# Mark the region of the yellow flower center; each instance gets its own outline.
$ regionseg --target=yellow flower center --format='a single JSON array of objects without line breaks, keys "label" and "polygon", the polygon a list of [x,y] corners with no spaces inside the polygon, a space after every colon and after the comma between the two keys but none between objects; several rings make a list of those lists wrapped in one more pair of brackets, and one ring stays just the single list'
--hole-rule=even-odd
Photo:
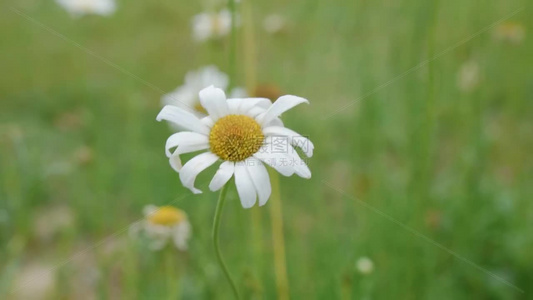
[{"label": "yellow flower center", "polygon": [[228,115],[219,119],[212,128],[209,136],[209,140],[211,151],[223,160],[236,162],[241,161],[251,156],[259,150],[263,144],[264,136],[262,132],[261,127],[253,118],[243,115]]},{"label": "yellow flower center", "polygon": [[170,226],[175,225],[186,219],[186,216],[184,212],[174,207],[170,206],[161,206],[153,213],[148,216],[148,220],[152,223],[158,225]]}]

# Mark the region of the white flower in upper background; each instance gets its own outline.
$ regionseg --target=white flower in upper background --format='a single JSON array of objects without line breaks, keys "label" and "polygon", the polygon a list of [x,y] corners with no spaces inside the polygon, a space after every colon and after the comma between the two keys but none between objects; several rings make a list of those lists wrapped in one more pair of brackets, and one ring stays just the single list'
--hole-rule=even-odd
[{"label": "white flower in upper background", "polygon": [[114,0],[56,0],[57,3],[62,6],[74,16],[79,17],[88,14],[96,14],[106,16],[108,16],[114,13],[116,9],[116,5]]},{"label": "white flower in upper background", "polygon": [[480,74],[479,65],[474,61],[468,61],[463,64],[460,68],[457,79],[457,84],[460,90],[464,92],[469,92],[473,90],[478,86],[480,81],[480,77],[479,72]]},{"label": "white flower in upper background", "polygon": [[197,15],[193,17],[192,23],[193,37],[196,41],[201,42],[211,39],[217,39],[223,37],[227,35],[231,32],[231,12],[227,10],[223,10],[219,12],[203,13]]},{"label": "white flower in upper background", "polygon": [[263,27],[265,31],[271,34],[275,34],[280,32],[285,28],[286,24],[286,22],[282,15],[276,14],[271,14],[266,17],[263,21]]},{"label": "white flower in upper background", "polygon": [[150,247],[154,250],[159,250],[165,247],[169,241],[172,241],[176,248],[183,251],[187,250],[188,246],[188,240],[191,235],[191,226],[188,220],[185,212],[172,206],[163,206],[159,207],[152,205],[148,205],[143,210],[145,217],[144,221],[136,222],[130,226],[130,235],[135,238],[141,236],[145,236],[150,242]]},{"label": "white flower in upper background", "polygon": [[362,257],[357,260],[356,265],[357,270],[362,274],[367,275],[373,272],[374,268],[374,266],[373,262],[370,258],[366,257]]},{"label": "white flower in upper background", "polygon": [[219,70],[216,66],[210,65],[197,70],[188,72],[186,75],[184,84],[172,92],[163,96],[161,100],[163,105],[173,105],[192,112],[199,117],[205,115],[205,111],[200,103],[198,95],[199,91],[206,87],[213,85],[224,90],[226,89],[229,83],[229,77],[224,73]]},{"label": "white flower in upper background", "polygon": [[[229,78],[225,73],[220,71],[216,66],[210,65],[197,70],[188,72],[186,75],[184,84],[172,92],[163,96],[161,100],[163,106],[166,105],[173,105],[194,113],[198,117],[202,117],[206,115],[206,111],[202,106],[198,97],[199,93],[202,89],[212,85],[218,88],[225,90],[227,89],[229,82]],[[230,93],[231,97],[240,98],[247,97],[245,89],[236,86]]]},{"label": "white flower in upper background", "polygon": [[525,38],[525,30],[524,26],[519,23],[513,22],[504,22],[497,26],[494,30],[493,36],[497,40],[502,41],[506,41],[514,44],[518,44],[522,43]]},{"label": "white flower in upper background", "polygon": [[[249,208],[254,206],[258,197],[260,207],[266,203],[271,193],[271,186],[269,176],[263,162],[269,165],[285,176],[296,174],[304,178],[311,178],[311,173],[305,162],[300,158],[293,146],[299,147],[307,157],[312,157],[314,145],[308,139],[289,129],[285,128],[278,116],[300,103],[309,103],[306,99],[290,95],[282,96],[273,103],[265,98],[239,98],[227,99],[223,90],[211,86],[200,91],[199,96],[202,105],[209,115],[200,119],[195,115],[178,107],[168,105],[164,107],[157,117],[157,121],[166,120],[188,130],[171,135],[166,142],[166,153],[173,169],[178,172],[182,184],[194,193],[202,193],[193,185],[198,174],[221,159],[222,163],[208,187],[212,191],[219,190],[234,176],[238,194],[243,208]],[[201,150],[208,150],[191,159],[182,166],[180,154],[195,152]]]},{"label": "white flower in upper background", "polygon": [[235,87],[230,91],[229,98],[245,98],[249,96],[245,88],[241,87]]}]

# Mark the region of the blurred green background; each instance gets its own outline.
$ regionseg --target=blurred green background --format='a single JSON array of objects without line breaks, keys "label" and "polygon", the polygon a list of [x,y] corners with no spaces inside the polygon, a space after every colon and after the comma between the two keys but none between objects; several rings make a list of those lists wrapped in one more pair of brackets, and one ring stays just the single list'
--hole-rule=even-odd
[{"label": "blurred green background", "polygon": [[[313,179],[281,178],[284,238],[289,292],[292,299],[532,299],[533,272],[533,92],[533,2],[524,0],[467,1],[251,1],[253,23],[243,22],[241,28],[254,28],[258,82],[277,85],[283,92],[308,98],[312,105],[299,107],[283,116],[287,126],[311,138],[316,145],[315,154],[309,161]],[[164,155],[164,144],[171,131],[166,124],[155,122],[162,94],[181,85],[187,72],[212,63],[228,73],[229,37],[215,42],[195,43],[191,34],[191,17],[224,3],[185,1],[119,1],[116,13],[110,17],[92,16],[75,19],[52,1],[22,0],[2,2],[0,25],[0,293],[2,299],[172,299],[231,299],[231,292],[215,261],[210,236],[217,193],[194,195],[182,187]],[[243,210],[232,186],[222,220],[221,248],[244,299],[281,299],[276,283],[270,201],[265,207]],[[186,211],[194,230],[188,253],[169,249],[154,253],[128,236],[128,226],[143,217],[142,209],[146,204],[165,205],[170,203]],[[273,13],[282,15],[288,23],[282,32],[272,35],[261,29],[264,17]],[[243,36],[238,32],[237,85],[245,85]],[[371,274],[362,274],[355,265],[361,257],[368,257],[374,264]],[[206,191],[213,169],[197,179],[197,186]]]}]

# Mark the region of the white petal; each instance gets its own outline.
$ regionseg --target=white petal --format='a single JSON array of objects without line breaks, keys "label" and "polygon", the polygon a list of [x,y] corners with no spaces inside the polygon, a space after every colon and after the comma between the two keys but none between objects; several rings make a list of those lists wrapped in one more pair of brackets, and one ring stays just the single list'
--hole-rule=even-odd
[{"label": "white petal", "polygon": [[202,192],[194,187],[194,182],[198,174],[216,162],[219,158],[214,154],[209,152],[205,152],[196,156],[187,162],[179,172],[181,182],[185,187],[189,188],[192,192],[197,194]]},{"label": "white petal", "polygon": [[271,126],[275,126],[284,127],[284,124],[280,118],[274,118],[273,120],[268,123],[263,124],[263,128],[269,127]]},{"label": "white petal", "polygon": [[168,227],[164,225],[153,224],[148,221],[145,221],[145,225],[144,228],[147,235],[152,238],[159,237],[163,238],[167,238],[169,237],[171,233],[171,229]]},{"label": "white petal", "polygon": [[223,187],[231,178],[233,176],[235,168],[235,162],[225,161],[220,166],[209,185],[209,189],[212,191],[216,191]]},{"label": "white petal", "polygon": [[205,135],[208,135],[210,131],[208,126],[202,123],[194,114],[177,107],[169,105],[165,105],[156,118],[157,121],[166,120],[171,122],[181,127],[191,131],[201,133]]},{"label": "white petal", "polygon": [[295,171],[293,167],[289,165],[289,160],[287,157],[286,150],[280,151],[273,151],[274,146],[272,144],[272,137],[265,137],[265,143],[258,152],[256,152],[253,156],[259,159],[268,165],[275,169],[280,173],[285,176],[289,176],[294,175]]},{"label": "white petal", "polygon": [[253,207],[256,201],[256,191],[253,183],[244,163],[240,162],[235,165],[235,182],[236,186],[240,199],[243,208],[249,208]]},{"label": "white petal", "polygon": [[[198,97],[198,93],[199,89],[195,88],[192,86],[187,84],[177,88],[177,89],[172,92],[165,95],[161,98],[162,105],[170,105],[178,107],[183,109],[192,113],[199,118],[205,117],[205,113],[198,111],[195,107],[200,104]],[[179,126],[173,124],[176,130],[185,130]]]},{"label": "white petal", "polygon": [[272,103],[269,99],[265,98],[242,98],[241,101],[239,108],[240,113],[245,113],[249,110],[254,107],[259,107],[265,109],[265,110],[269,108],[272,104]]},{"label": "white petal", "polygon": [[297,152],[293,147],[289,145],[289,150],[286,154],[289,161],[289,165],[294,168],[296,174],[301,177],[307,179],[311,178],[311,172],[308,167],[304,160],[302,160],[299,156]]},{"label": "white petal", "polygon": [[236,98],[230,98],[232,99],[227,99],[228,108],[229,110],[229,114],[240,114],[238,110],[239,107],[241,103],[242,99]]},{"label": "white petal", "polygon": [[215,123],[211,117],[207,116],[203,118],[202,117],[201,122],[210,128],[215,124],[213,123]]},{"label": "white petal", "polygon": [[182,163],[178,153],[175,150],[174,154],[169,157],[169,163],[173,170],[179,173],[182,167]]},{"label": "white petal", "polygon": [[303,103],[310,103],[306,99],[299,97],[291,95],[285,95],[278,98],[266,112],[264,115],[259,115],[256,119],[260,124],[264,125],[268,123],[274,119],[274,118],[278,117],[283,113],[297,105]]},{"label": "white petal", "polygon": [[166,143],[165,150],[167,157],[171,157],[171,153],[170,149],[177,147],[176,154],[182,154],[209,148],[208,136],[194,132],[179,132],[172,135],[168,138]]},{"label": "white petal", "polygon": [[[229,106],[230,114],[239,114],[250,115],[248,112],[252,109],[261,108],[260,112],[265,112],[272,104],[269,99],[265,98],[232,98],[227,100],[228,106]],[[253,116],[257,115],[257,113]]]},{"label": "white petal", "polygon": [[292,145],[301,148],[305,153],[307,157],[311,157],[313,154],[314,146],[312,142],[307,138],[302,136],[296,132],[284,127],[278,126],[271,126],[263,129],[263,133],[267,136],[287,136]]},{"label": "white petal", "polygon": [[211,38],[212,34],[211,18],[209,14],[205,13],[203,13],[195,16],[194,17],[192,21],[193,35],[193,36],[196,41],[204,41],[210,38]]},{"label": "white petal", "polygon": [[210,65],[199,69],[196,71],[192,71],[187,73],[185,81],[186,81],[186,85],[194,87],[195,92],[195,97],[197,97],[200,90],[211,85],[224,90],[226,89],[229,82],[228,75],[222,72],[214,65]]},{"label": "white petal", "polygon": [[174,227],[173,230],[172,238],[175,245],[177,249],[184,251],[186,251],[188,247],[188,240],[190,237],[191,232],[191,228],[190,223],[186,220],[184,220]]},{"label": "white petal", "polygon": [[[231,30],[231,24],[232,20],[231,13],[229,10],[225,9],[218,14],[217,24],[216,29],[217,29],[215,33],[219,36],[224,36],[228,34]],[[239,20],[240,19],[236,18],[236,26],[240,25],[239,24]]]},{"label": "white petal", "polygon": [[[270,121],[270,122],[262,124],[262,128],[266,128],[272,126],[277,126],[284,127],[284,125],[280,118],[278,117],[275,118]],[[266,113],[266,110],[258,115],[257,114],[254,118],[257,120],[262,120]],[[253,111],[250,115],[254,112],[256,112],[257,111]],[[250,110],[249,112],[251,112]]]},{"label": "white petal", "polygon": [[199,95],[202,106],[206,109],[210,116],[214,122],[220,118],[229,114],[229,109],[226,101],[226,97],[224,92],[222,89],[216,88],[214,86],[210,86],[200,91]]},{"label": "white petal", "polygon": [[156,206],[151,204],[143,207],[143,213],[145,217],[149,216],[156,212],[159,208]]},{"label": "white petal", "polygon": [[180,107],[186,110],[191,107],[194,107],[194,103],[197,96],[188,86],[180,86],[173,91],[162,96],[161,101],[162,105],[171,105],[175,106]]},{"label": "white petal", "polygon": [[269,176],[267,171],[264,165],[258,159],[254,158],[248,158],[245,163],[248,172],[256,190],[258,195],[259,201],[259,206],[263,206],[269,198],[271,194],[271,185]]},{"label": "white petal", "polygon": [[257,107],[253,107],[246,112],[244,113],[247,115],[251,117],[252,118],[256,118],[258,115],[265,114],[266,110],[263,108],[259,107],[255,106]]},{"label": "white petal", "polygon": [[162,250],[166,245],[168,240],[169,239],[165,238],[155,237],[157,238],[152,238],[149,245],[150,249],[154,251]]},{"label": "white petal", "polygon": [[131,224],[128,229],[128,233],[131,238],[139,238],[144,228],[143,225],[145,224],[141,221],[138,221]]}]

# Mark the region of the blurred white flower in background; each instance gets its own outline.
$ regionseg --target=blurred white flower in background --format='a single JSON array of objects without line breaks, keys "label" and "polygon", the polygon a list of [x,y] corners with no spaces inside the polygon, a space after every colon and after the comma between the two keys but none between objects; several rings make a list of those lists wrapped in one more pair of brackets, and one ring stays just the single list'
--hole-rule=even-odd
[{"label": "blurred white flower in background", "polygon": [[108,16],[114,13],[116,9],[116,5],[114,0],[56,0],[56,2],[64,8],[75,17],[80,17],[84,15],[91,14],[95,14],[104,16]]},{"label": "blurred white flower in background", "polygon": [[198,117],[205,115],[205,111],[201,105],[198,96],[199,91],[208,86],[212,85],[225,90],[229,83],[229,76],[219,70],[216,66],[210,65],[197,70],[188,72],[186,75],[184,84],[172,92],[165,95],[161,98],[162,105],[173,105],[194,113]]},{"label": "blurred white flower in background", "polygon": [[374,269],[374,265],[372,260],[370,258],[366,257],[360,257],[357,261],[356,263],[356,267],[359,272],[364,275],[367,275],[372,273]]},{"label": "blurred white flower in background", "polygon": [[[68,278],[67,282],[61,282],[61,287],[66,287],[69,292],[65,299],[88,299],[86,300],[98,299],[99,284],[104,277],[98,261],[100,259],[94,251],[96,249],[92,245],[83,242],[77,246],[79,250],[76,251],[79,255],[69,261],[68,265],[64,271],[60,273],[61,279]],[[101,246],[106,246],[110,242],[115,241],[116,237],[108,241]],[[120,253],[124,254],[125,250]],[[101,247],[96,248],[100,250]]]},{"label": "blurred white flower in background", "polygon": [[38,263],[30,263],[22,268],[16,275],[14,279],[13,292],[14,299],[36,300],[41,299],[51,299],[56,283],[54,269],[50,266]]},{"label": "blurred white flower in background", "polygon": [[[221,71],[214,65],[206,66],[194,71],[191,71],[186,74],[184,84],[173,91],[163,96],[161,99],[162,106],[169,105],[176,106],[193,113],[198,117],[204,117],[207,113],[200,103],[199,92],[203,89],[212,85],[221,89],[226,90],[229,84],[229,79],[228,75]],[[246,89],[239,87],[235,87],[230,93],[231,98],[242,98],[247,97]]]},{"label": "blurred white flower in background", "polygon": [[162,249],[171,241],[177,249],[184,251],[188,249],[188,240],[191,235],[191,227],[185,212],[172,206],[163,206],[159,207],[152,205],[148,205],[142,210],[145,216],[144,220],[135,223],[130,226],[130,234],[133,238],[146,237],[149,241],[149,247],[154,250],[158,250]]},{"label": "blurred white flower in background", "polygon": [[521,44],[525,38],[525,30],[524,26],[518,23],[514,22],[504,22],[497,26],[494,31],[493,35],[496,40],[509,42],[515,44]]},{"label": "blurred white flower in background", "polygon": [[241,87],[236,87],[232,89],[229,94],[229,98],[244,98],[249,97],[249,96],[245,88]]},{"label": "blurred white flower in background", "polygon": [[45,241],[49,241],[55,236],[63,231],[67,230],[73,227],[75,222],[75,216],[72,210],[67,206],[62,205],[58,206],[52,206],[44,208],[39,210],[34,222],[34,231],[36,236],[41,240]]},{"label": "blurred white flower in background", "polygon": [[192,23],[193,37],[196,41],[201,42],[212,39],[218,39],[227,35],[231,32],[231,12],[227,10],[223,10],[219,12],[203,13],[199,14],[193,17]]},{"label": "blurred white flower in background", "polygon": [[286,26],[286,22],[283,16],[282,16],[278,14],[271,14],[267,16],[266,16],[264,20],[263,21],[263,27],[266,32],[271,34],[275,34],[281,32]]},{"label": "blurred white flower in background", "polygon": [[479,85],[480,79],[480,70],[479,66],[477,62],[471,60],[464,63],[460,68],[458,74],[457,80],[457,84],[459,89],[464,92],[468,92],[472,91]]}]

